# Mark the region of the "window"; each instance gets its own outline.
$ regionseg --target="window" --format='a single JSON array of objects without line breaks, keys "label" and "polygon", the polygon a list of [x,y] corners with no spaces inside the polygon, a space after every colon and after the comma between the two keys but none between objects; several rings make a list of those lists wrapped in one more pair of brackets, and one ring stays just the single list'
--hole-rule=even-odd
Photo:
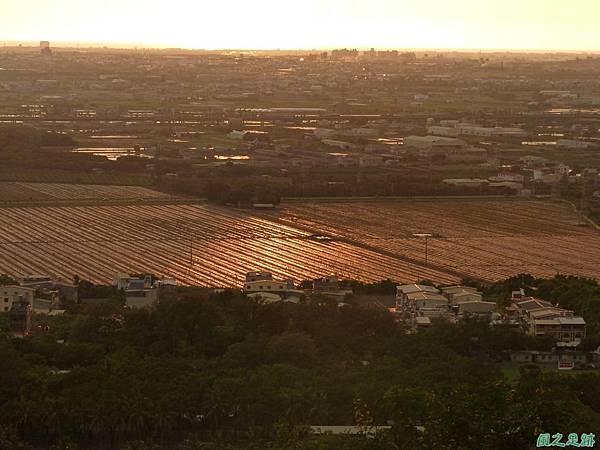
[{"label": "window", "polygon": [[4,298],[4,303],[8,303],[9,299],[8,301],[8,298]]},{"label": "window", "polygon": [[4,307],[4,310],[5,312],[8,311],[8,307]]}]

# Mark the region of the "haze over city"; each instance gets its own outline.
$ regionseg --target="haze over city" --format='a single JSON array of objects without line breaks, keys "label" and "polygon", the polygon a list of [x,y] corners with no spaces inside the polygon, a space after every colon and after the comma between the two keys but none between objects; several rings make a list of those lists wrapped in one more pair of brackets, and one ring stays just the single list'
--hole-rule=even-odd
[{"label": "haze over city", "polygon": [[600,6],[596,0],[575,0],[567,3],[560,0],[495,1],[465,0],[371,0],[309,0],[301,2],[285,2],[274,0],[211,2],[176,0],[167,3],[156,0],[60,0],[52,1],[31,0],[22,2],[4,2],[0,19],[1,40],[6,41],[36,41],[41,39],[74,43],[106,43],[122,45],[216,49],[234,48],[253,49],[321,49],[341,47],[378,48],[487,49],[600,51],[600,35],[597,31],[597,18],[600,12]]}]

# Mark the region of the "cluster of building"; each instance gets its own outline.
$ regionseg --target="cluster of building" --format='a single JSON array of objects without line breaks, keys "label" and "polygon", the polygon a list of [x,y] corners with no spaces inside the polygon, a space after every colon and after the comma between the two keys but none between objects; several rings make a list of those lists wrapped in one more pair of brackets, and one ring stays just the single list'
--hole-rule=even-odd
[{"label": "cluster of building", "polygon": [[488,319],[490,322],[498,318],[499,314],[495,312],[497,303],[483,301],[481,292],[474,288],[466,286],[449,286],[439,289],[433,286],[420,284],[397,285],[396,303],[395,307],[390,309],[397,319],[409,325],[413,331],[430,326],[432,318],[442,318],[454,322],[462,317],[474,315]]},{"label": "cluster of building", "polygon": [[485,137],[524,137],[528,135],[526,131],[517,127],[485,127],[478,124],[469,123],[465,123],[458,120],[442,120],[439,125],[435,125],[431,119],[428,122],[427,132],[431,135],[450,137],[466,136]]},{"label": "cluster of building", "polygon": [[157,280],[151,274],[144,274],[135,276],[125,273],[118,273],[115,277],[112,284],[117,290],[125,292],[125,305],[130,308],[134,309],[151,307],[157,302],[162,294],[172,293],[176,290],[177,282],[174,278],[168,277],[163,277]]},{"label": "cluster of building", "polygon": [[31,319],[32,311],[39,314],[58,315],[64,313],[63,306],[65,302],[75,302],[79,299],[77,285],[52,278],[46,275],[31,275],[17,279],[19,284],[0,286],[0,307],[2,312],[8,313],[10,332],[15,336],[24,336],[30,333],[31,325]]},{"label": "cluster of building", "polygon": [[533,336],[549,336],[556,340],[556,347],[576,348],[586,336],[586,322],[582,317],[575,315],[573,311],[558,307],[550,302],[533,297],[525,297],[523,290],[512,293],[511,303],[501,315],[497,309],[496,303],[483,300],[482,293],[473,287],[463,286],[450,286],[439,288],[421,284],[397,285],[396,305],[389,310],[400,321],[410,326],[411,331],[429,327],[433,318],[442,318],[451,322],[455,322],[465,316],[475,316],[489,321],[490,325],[494,326],[502,324]]},{"label": "cluster of building", "polygon": [[506,308],[507,319],[519,324],[522,329],[529,334],[535,336],[550,336],[557,342],[557,346],[562,347],[575,347],[580,344],[586,333],[586,323],[583,317],[576,316],[573,311],[558,307],[550,302],[533,297],[526,297],[522,290],[513,292],[510,306]]},{"label": "cluster of building", "polygon": [[297,303],[303,299],[308,295],[317,294],[336,300],[341,304],[346,297],[352,294],[352,289],[341,288],[339,278],[335,276],[330,276],[314,279],[308,285],[301,288],[294,285],[294,281],[291,279],[280,280],[274,279],[272,273],[265,271],[253,271],[246,274],[243,292],[250,298],[259,298],[264,301],[269,302],[276,302],[281,301]]}]

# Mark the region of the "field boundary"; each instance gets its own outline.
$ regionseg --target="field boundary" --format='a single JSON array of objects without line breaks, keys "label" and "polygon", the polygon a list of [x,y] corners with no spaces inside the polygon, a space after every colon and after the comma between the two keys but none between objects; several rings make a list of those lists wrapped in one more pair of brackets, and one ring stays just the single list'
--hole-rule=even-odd
[{"label": "field boundary", "polygon": [[556,199],[557,201],[565,203],[571,206],[576,213],[592,226],[595,230],[600,232],[600,225],[599,225],[590,218],[581,212],[574,203],[568,200],[564,199]]},{"label": "field boundary", "polygon": [[377,197],[283,197],[281,200],[282,203],[333,203],[356,202],[387,202],[413,200],[441,200],[446,199],[450,200],[455,199],[473,200],[475,201],[483,199],[504,200],[510,201],[519,200],[527,201],[528,200],[542,200],[551,198],[551,195],[540,195],[527,197],[523,197],[512,195],[463,195],[461,196],[391,196],[387,197],[383,196]]},{"label": "field boundary", "polygon": [[19,202],[15,201],[11,202],[0,202],[0,209],[13,208],[36,207],[61,207],[84,206],[121,206],[144,205],[156,205],[199,204],[207,203],[206,199],[202,198],[146,198],[142,199],[120,199],[98,200],[87,200],[83,199],[79,200],[49,200],[29,201]]}]

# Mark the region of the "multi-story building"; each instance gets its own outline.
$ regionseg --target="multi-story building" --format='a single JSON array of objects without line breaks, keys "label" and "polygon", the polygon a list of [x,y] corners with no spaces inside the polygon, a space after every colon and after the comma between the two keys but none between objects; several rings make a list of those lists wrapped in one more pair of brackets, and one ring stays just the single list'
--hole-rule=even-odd
[{"label": "multi-story building", "polygon": [[550,336],[556,340],[558,346],[577,346],[586,335],[586,322],[582,317],[576,316],[573,311],[567,310],[554,305],[550,302],[532,297],[522,297],[513,299],[513,304],[524,328],[528,334],[535,336]]},{"label": "multi-story building", "polygon": [[274,280],[261,280],[249,281],[245,283],[244,287],[244,291],[247,293],[265,292],[282,293],[293,289],[294,288],[292,280]]},{"label": "multi-story building", "polygon": [[15,303],[22,301],[26,301],[32,308],[35,294],[35,289],[21,286],[12,285],[8,286],[0,286],[0,311],[5,312],[9,312]]},{"label": "multi-story building", "polygon": [[159,300],[159,289],[156,284],[155,284],[151,275],[147,275],[137,278],[130,278],[125,289],[126,303],[127,307],[136,309],[139,308],[148,308],[154,305]]},{"label": "multi-story building", "polygon": [[8,312],[9,326],[9,330],[13,337],[23,337],[30,333],[31,327],[31,316],[32,308],[31,303],[24,299],[16,300]]},{"label": "multi-story building", "polygon": [[271,273],[266,271],[250,271],[252,272],[247,272],[245,278],[246,282],[250,282],[262,280],[272,280],[273,278]]}]

